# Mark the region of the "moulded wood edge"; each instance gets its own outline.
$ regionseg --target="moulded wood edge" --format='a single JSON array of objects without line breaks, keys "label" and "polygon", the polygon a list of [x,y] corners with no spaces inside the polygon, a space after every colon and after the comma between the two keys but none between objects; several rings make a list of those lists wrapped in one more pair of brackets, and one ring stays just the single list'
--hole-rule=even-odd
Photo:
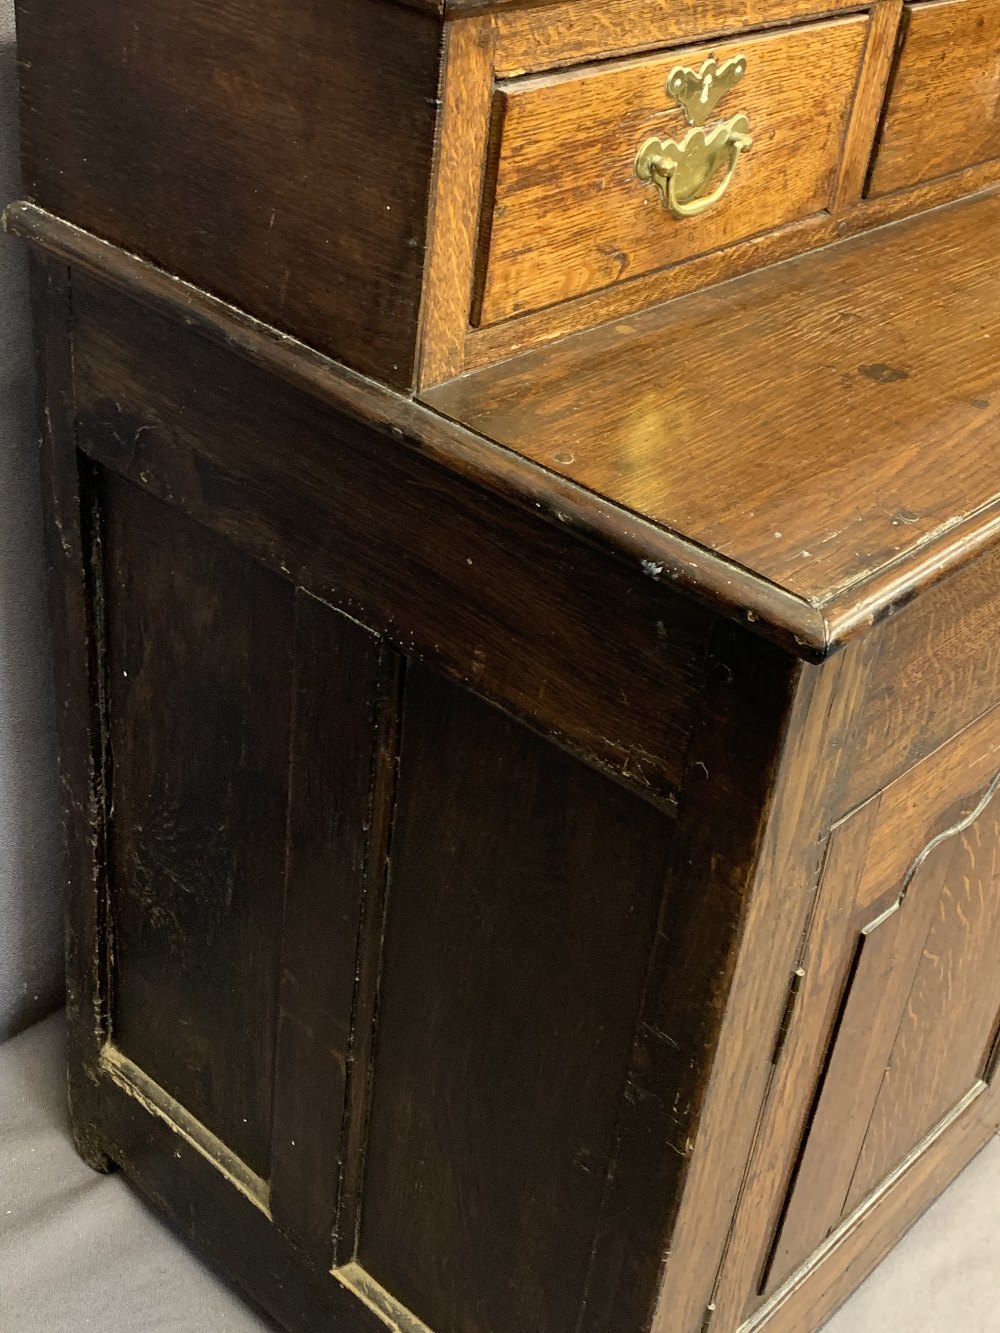
[{"label": "moulded wood edge", "polygon": [[879,569],[819,605],[674,531],[661,527],[443,415],[437,410],[351,370],[228,303],[26,200],[9,205],[2,219],[7,230],[160,313],[230,349],[349,416],[365,422],[457,474],[638,566],[641,574],[690,593],[726,617],[742,622],[808,661],[818,662],[910,601],[915,593],[969,560],[1000,536],[1000,501],[904,555],[892,567]]}]

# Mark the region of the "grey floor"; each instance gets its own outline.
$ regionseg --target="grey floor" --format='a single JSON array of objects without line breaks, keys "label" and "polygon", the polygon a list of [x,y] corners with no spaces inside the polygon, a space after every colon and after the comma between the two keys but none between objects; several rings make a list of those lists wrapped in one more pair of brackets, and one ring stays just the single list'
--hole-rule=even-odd
[{"label": "grey floor", "polygon": [[[137,1199],[119,1176],[99,1177],[79,1162],[71,1143],[64,1106],[61,1017],[57,1015],[0,1047],[0,1333],[144,1333],[272,1333],[272,1327],[220,1281]],[[994,1140],[825,1329],[830,1333],[1000,1333],[1000,1144]]]}]

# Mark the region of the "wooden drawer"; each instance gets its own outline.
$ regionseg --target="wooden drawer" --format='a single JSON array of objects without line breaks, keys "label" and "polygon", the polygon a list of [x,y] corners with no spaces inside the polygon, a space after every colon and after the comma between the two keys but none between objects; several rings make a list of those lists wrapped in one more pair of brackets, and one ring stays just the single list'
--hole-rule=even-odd
[{"label": "wooden drawer", "polygon": [[[829,205],[868,30],[868,17],[861,15],[718,44],[673,50],[653,57],[500,83],[494,103],[494,131],[483,216],[475,321],[487,325],[618,283],[819,213]],[[688,195],[678,171],[673,195],[685,212],[720,190],[730,166],[736,164],[730,184],[717,203],[694,216],[674,216],[655,185],[636,178],[637,150],[650,137],[680,145],[688,164],[703,134],[714,147],[715,167],[701,188]],[[686,112],[666,87],[675,69],[699,71],[714,56],[721,71],[730,61],[745,60],[745,72],[705,115],[703,103],[693,97]],[[735,136],[748,129],[753,146],[740,154]]]},{"label": "wooden drawer", "polygon": [[937,0],[908,7],[903,38],[868,194],[881,195],[924,183],[1000,157],[1000,7],[995,0]]}]

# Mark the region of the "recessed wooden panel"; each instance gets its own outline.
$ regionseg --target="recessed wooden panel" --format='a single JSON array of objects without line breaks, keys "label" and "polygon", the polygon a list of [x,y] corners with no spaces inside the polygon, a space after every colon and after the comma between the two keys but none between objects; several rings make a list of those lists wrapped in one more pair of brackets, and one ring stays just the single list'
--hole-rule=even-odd
[{"label": "recessed wooden panel", "polygon": [[[799,1021],[811,1025],[818,1010],[830,1044],[819,1062],[817,1089],[762,1289],[770,1292],[780,1285],[867,1196],[983,1084],[1000,1008],[1000,798],[1000,714],[996,709],[838,826],[833,847],[854,852],[853,869],[842,855],[831,855],[820,899],[848,894],[829,922],[825,904],[815,923],[828,937],[811,940],[808,958],[823,960],[814,982],[806,962],[808,1005]],[[875,875],[885,890],[878,900],[871,892],[871,864],[894,865],[893,875]],[[906,857],[887,856],[886,844],[906,846]],[[830,1027],[829,1006],[838,997],[838,1014]],[[911,818],[899,820],[908,805]]]},{"label": "recessed wooden panel", "polygon": [[489,705],[421,669],[410,675],[404,701],[398,820],[393,843],[372,1109],[358,1262],[437,1333],[571,1333],[577,1327],[665,877],[669,821],[647,804],[555,749]]},{"label": "recessed wooden panel", "polygon": [[113,934],[112,1037],[118,1048],[262,1177],[269,1175],[272,1083],[283,895],[292,655],[292,587],[142,491],[107,474],[102,486],[110,784],[108,877]]},{"label": "recessed wooden panel", "polygon": [[882,195],[953,173],[1000,156],[1000,9],[995,0],[939,0],[909,7],[905,37],[891,91],[868,194]]},{"label": "recessed wooden panel", "polygon": [[[867,33],[867,17],[855,17],[780,33],[671,52],[648,59],[512,83],[499,92],[500,137],[480,322],[489,324],[625,280],[803,218],[828,207]],[[664,85],[676,64],[699,67],[711,53],[722,62],[745,54],[747,74],[721,103],[707,128],[743,112],[749,119],[755,145],[740,161],[733,182],[721,203],[700,216],[678,220],[664,209],[655,188],[636,179],[634,165],[638,146],[649,137],[682,139],[690,125]]]}]

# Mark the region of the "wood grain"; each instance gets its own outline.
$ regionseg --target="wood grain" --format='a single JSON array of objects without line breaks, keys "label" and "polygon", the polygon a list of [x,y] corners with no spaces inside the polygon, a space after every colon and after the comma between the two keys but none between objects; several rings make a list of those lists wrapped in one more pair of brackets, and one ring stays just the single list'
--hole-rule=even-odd
[{"label": "wood grain", "polygon": [[674,266],[650,272],[491,327],[469,329],[466,341],[465,368],[471,371],[613,320],[627,320],[638,311],[741,276],[869,230],[995,187],[1000,174],[1000,166],[994,161],[892,195],[871,199],[837,214],[821,213]]},{"label": "wood grain", "polygon": [[95,1129],[98,1061],[110,1030],[107,931],[107,891],[105,871],[106,741],[99,704],[100,640],[92,608],[97,591],[92,524],[94,501],[89,467],[79,458],[76,448],[71,363],[69,271],[62,264],[33,253],[30,266],[42,501],[44,507],[48,598],[63,830],[65,842],[61,884],[66,904],[66,1006],[69,1096],[75,1142],[81,1155],[93,1168],[109,1170],[111,1163]]},{"label": "wood grain", "polygon": [[573,64],[609,54],[615,55],[733,34],[743,30],[755,30],[857,8],[856,0],[701,0],[678,7],[662,0],[559,0],[543,5],[522,5],[496,9],[493,19],[497,34],[496,71],[504,77],[555,66]]},{"label": "wood grain", "polygon": [[755,1144],[714,1297],[720,1327],[736,1328],[758,1302],[757,1294],[796,1165],[816,1083],[816,1071],[829,1044],[841,1000],[847,961],[856,945],[857,930],[852,928],[853,905],[860,869],[879,809],[874,799],[853,818],[833,829],[824,849],[823,867],[809,919],[807,940],[799,960],[804,975],[785,1047],[779,1056]]},{"label": "wood grain", "polygon": [[[1000,382],[995,344],[1000,332],[1000,270],[994,258],[1000,199],[989,195],[702,293],[429,391],[423,397],[441,412],[667,529],[679,532],[821,608],[831,619],[864,598],[865,584],[889,570],[901,577],[887,605],[906,595],[908,571],[928,557],[921,582],[933,577],[953,542],[967,561],[964,525],[991,535],[1000,498],[995,458]],[[926,282],[932,255],[935,282]],[[866,603],[868,624],[878,611]]]},{"label": "wood grain", "polygon": [[[992,845],[981,849],[978,871],[966,837],[984,838],[989,810],[969,832],[948,833],[974,814],[999,765],[1000,716],[995,710],[880,794],[874,825],[865,808],[846,822],[863,821],[867,836],[860,840],[856,898],[844,918],[857,934],[839,963],[842,1005],[824,1066],[764,1288],[770,1293],[804,1262],[841,1220],[961,1102],[985,1070],[986,1055],[1000,1005],[1000,995],[984,969],[986,959],[995,960],[997,924],[981,900],[992,883]],[[876,875],[884,890],[877,900],[871,896],[871,862],[893,864],[895,876]],[[914,1050],[913,1023],[920,1021],[921,1038],[938,1033],[933,1044]],[[933,793],[933,805],[921,804],[911,793]],[[906,1090],[906,1109],[898,1101],[900,1087]],[[909,818],[900,822],[898,812],[909,807]]]},{"label": "wood grain", "polygon": [[920,1143],[980,1081],[985,1079],[1000,1012],[1000,991],[995,964],[1000,952],[1000,915],[995,887],[1000,876],[1000,837],[994,784],[993,800],[971,825],[958,834],[946,881],[928,888],[936,900],[936,907],[843,1211],[848,1215]]},{"label": "wood grain", "polygon": [[855,205],[861,200],[872,160],[872,155],[891,71],[904,9],[903,0],[878,0],[872,7],[868,36],[858,88],[844,141],[840,172],[831,203],[831,213],[838,214]]},{"label": "wood grain", "polygon": [[[489,325],[717,249],[819,212],[829,205],[867,33],[866,19],[852,18],[700,48],[685,48],[648,59],[504,85],[500,91],[502,124],[495,191],[492,203],[480,309],[473,322]],[[664,209],[655,188],[635,179],[635,152],[648,137],[681,139],[689,127],[684,114],[664,89],[668,74],[678,63],[698,68],[711,53],[721,61],[745,54],[748,73],[724,101],[711,125],[739,112],[748,115],[754,140],[721,204],[695,219],[676,220]],[[825,74],[819,82],[812,77],[821,52]]]},{"label": "wood grain", "polygon": [[908,5],[906,34],[891,89],[868,193],[878,197],[1000,156],[1000,11],[993,0],[936,0],[932,3]]},{"label": "wood grain", "polygon": [[792,975],[798,965],[802,937],[815,897],[831,803],[836,802],[848,760],[845,741],[872,660],[865,644],[853,646],[820,668],[802,669],[787,715],[785,739],[758,844],[753,883],[742,928],[740,953],[724,1005],[716,1055],[684,1181],[684,1196],[669,1243],[669,1252],[652,1326],[653,1333],[687,1333],[700,1327],[713,1300],[760,1114],[772,1080],[775,1045]]},{"label": "wood grain", "polygon": [[348,362],[395,384],[410,384],[414,357],[438,91],[440,23],[430,15],[369,0],[292,0],[279,8],[260,0],[181,0],[166,6],[23,0],[18,9],[24,187],[33,199]]},{"label": "wood grain", "polygon": [[113,932],[112,1029],[115,1044],[260,1176],[269,1175],[274,1044],[277,1019],[292,668],[292,598],[290,586],[131,485],[106,474],[99,488],[105,596],[106,704],[110,751],[108,879]]},{"label": "wood grain", "polygon": [[486,704],[424,669],[409,671],[403,702],[398,814],[393,841],[374,1085],[358,1255],[359,1264],[431,1329],[481,1333],[525,1329],[557,1333],[576,1326],[667,866],[672,821],[606,779],[584,768]]},{"label": "wood grain", "polygon": [[[678,786],[700,690],[699,665],[712,617],[706,609],[518,506],[496,499],[400,446],[390,433],[372,432],[205,340],[179,336],[176,325],[123,305],[120,298],[78,280],[75,297],[77,390],[82,447],[104,464],[173,504],[248,555],[388,637],[392,644],[488,695],[554,739],[668,804]],[[198,387],[191,385],[191,357],[200,360]]]},{"label": "wood grain", "polygon": [[[767,1043],[766,1019],[738,1052],[725,1044],[728,993],[740,982],[741,950],[758,910],[762,851],[762,828],[771,811],[784,762],[787,714],[802,683],[798,666],[790,656],[757,641],[744,629],[719,623],[706,664],[702,712],[690,746],[664,900],[619,1118],[614,1164],[606,1186],[592,1254],[579,1333],[616,1333],[623,1328],[646,1329],[659,1303],[665,1255],[683,1251],[676,1277],[686,1272],[679,1217],[690,1223],[693,1199],[702,1200],[695,1226],[708,1247],[724,1225],[729,1172],[746,1145],[738,1132],[717,1140],[718,1084],[706,1074],[710,1060],[727,1061],[723,1081],[744,1088],[747,1102],[754,1096],[752,1062],[758,1038]],[[697,1266],[687,1266],[687,1299],[712,1262],[700,1254]],[[766,1014],[773,983],[781,984],[780,963],[755,999]],[[713,813],[721,804],[735,814],[723,827]],[[776,960],[785,941],[779,930],[769,942]]]},{"label": "wood grain", "polygon": [[859,715],[859,731],[855,739],[856,754],[844,800],[843,814],[938,748],[1000,698],[1000,643],[997,638],[997,591],[1000,586],[1000,550],[992,550],[969,564],[960,578],[948,578],[930,590],[883,629],[880,652]]},{"label": "wood grain", "polygon": [[448,24],[445,35],[443,90],[438,152],[434,181],[421,318],[418,384],[433,384],[459,373],[464,368],[465,344],[472,298],[475,259],[493,85],[493,25],[487,17]]},{"label": "wood grain", "polygon": [[[98,278],[102,285],[175,324],[189,329],[335,413],[370,424],[380,436],[390,436],[401,455],[413,454],[489,496],[530,512],[534,518],[602,549],[626,565],[639,568],[676,589],[693,591],[718,613],[748,624],[802,656],[817,660],[831,651],[825,620],[814,606],[673,532],[645,521],[569,480],[450,421],[423,404],[401,396],[352,372],[223,302],[27,203],[10,205],[4,217],[9,228],[29,237],[46,253],[72,262],[78,275]],[[977,535],[970,535],[962,546],[963,559],[969,557]],[[870,622],[855,621],[852,632]]]},{"label": "wood grain", "polygon": [[918,1149],[884,1185],[837,1229],[807,1267],[796,1273],[756,1314],[741,1325],[738,1333],[802,1333],[802,1329],[818,1329],[858,1286],[899,1239],[979,1151],[993,1138],[1000,1104],[1000,1088],[994,1086],[988,1090],[980,1089]]},{"label": "wood grain", "polygon": [[[281,974],[274,1082],[270,1209],[276,1223],[324,1267],[331,1267],[344,1152],[342,1137],[352,1039],[358,952],[377,750],[381,650],[377,637],[299,589],[294,598],[294,672],[289,751],[283,916],[281,924]],[[324,942],[321,957],[314,946],[318,938]]]}]

